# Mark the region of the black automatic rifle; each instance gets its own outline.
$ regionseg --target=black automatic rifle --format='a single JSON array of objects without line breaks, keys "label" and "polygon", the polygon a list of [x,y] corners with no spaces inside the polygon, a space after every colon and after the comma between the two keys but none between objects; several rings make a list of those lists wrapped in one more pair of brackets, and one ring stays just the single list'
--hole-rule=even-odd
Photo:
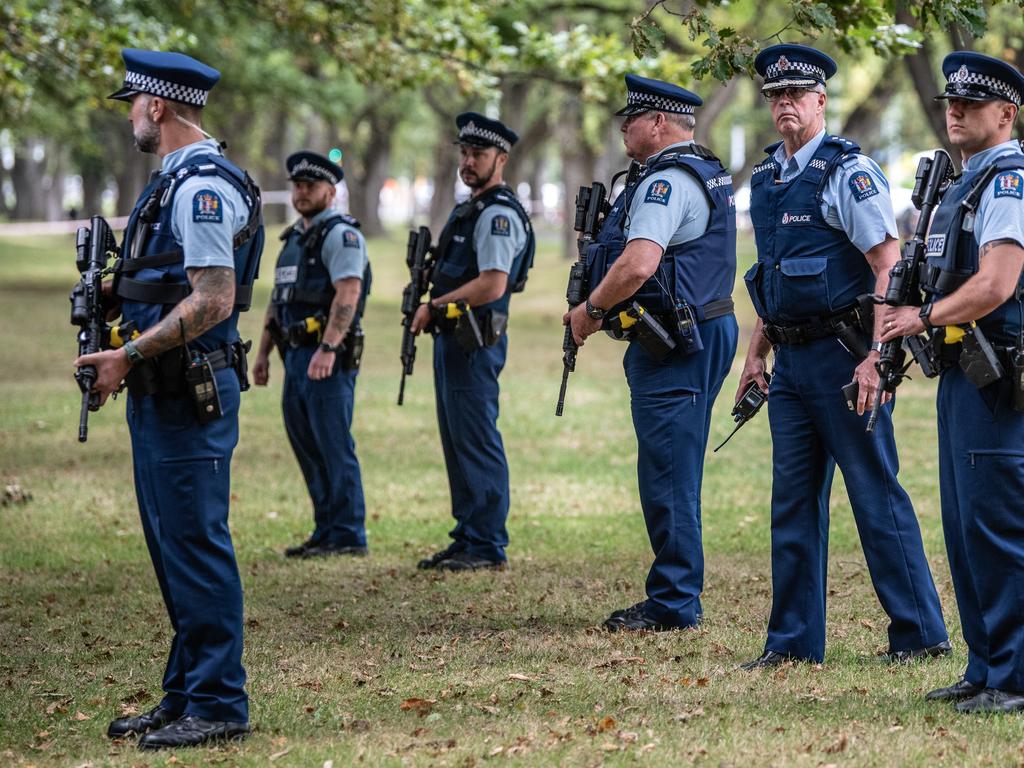
[{"label": "black automatic rifle", "polygon": [[428,288],[434,264],[434,258],[431,248],[431,234],[428,228],[421,226],[418,230],[410,232],[407,249],[406,262],[410,272],[410,281],[403,291],[402,311],[403,317],[402,323],[403,329],[400,357],[402,364],[402,372],[397,405],[402,406],[404,399],[404,391],[406,376],[413,373],[416,351],[416,337],[411,328],[414,317]]},{"label": "black automatic rifle", "polygon": [[[731,414],[736,425],[733,430],[722,443],[715,448],[713,452],[717,452],[751,419],[757,414],[766,401],[768,396],[766,392],[760,388],[756,380],[751,382],[743,393],[740,399],[733,408]],[[772,376],[766,371],[764,377],[766,384],[770,384]]]},{"label": "black automatic rifle", "polygon": [[[76,265],[81,274],[80,280],[71,291],[71,323],[78,326],[80,330],[77,335],[79,356],[95,353],[110,345],[112,340],[121,341],[131,337],[133,331],[125,327],[110,329],[105,322],[106,309],[102,296],[102,280],[108,274],[107,263],[112,255],[116,257],[118,249],[112,230],[102,217],[93,216],[89,228],[80,228],[77,233],[76,248]],[[74,375],[82,393],[82,400],[78,438],[80,442],[86,442],[88,431],[88,412],[99,410],[100,402],[99,395],[91,391],[96,379],[97,373],[94,366],[88,365],[77,369]]]},{"label": "black automatic rifle", "polygon": [[[592,186],[580,187],[575,203],[574,230],[581,233],[578,243],[578,260],[571,265],[566,292],[566,298],[570,311],[587,299],[589,292],[587,269],[587,251],[596,238],[608,209],[605,186],[601,183],[596,181]],[[558,399],[555,412],[556,416],[562,416],[569,374],[575,369],[578,346],[575,342],[570,325],[566,325],[563,338],[563,371]]]},{"label": "black automatic rifle", "polygon": [[[926,239],[933,212],[938,204],[942,187],[953,175],[953,163],[945,150],[937,150],[932,158],[923,157],[919,162],[912,198],[913,205],[920,211],[914,233],[904,244],[901,259],[890,270],[890,279],[883,302],[890,306],[923,306],[924,300],[920,279],[921,266],[926,257]],[[866,429],[870,434],[876,425],[884,392],[894,393],[897,387],[906,376],[906,372],[913,360],[907,361],[903,337],[882,344],[876,368],[880,377]],[[910,349],[923,351],[927,345],[917,338]],[[923,354],[919,359],[924,366],[927,359]]]}]

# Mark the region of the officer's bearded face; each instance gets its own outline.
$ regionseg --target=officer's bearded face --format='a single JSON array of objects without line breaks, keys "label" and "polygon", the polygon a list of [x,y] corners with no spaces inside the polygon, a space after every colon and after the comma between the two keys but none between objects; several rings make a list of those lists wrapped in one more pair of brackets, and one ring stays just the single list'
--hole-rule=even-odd
[{"label": "officer's bearded face", "polygon": [[296,211],[305,218],[310,218],[324,210],[331,204],[335,195],[335,186],[325,180],[297,180],[293,182],[292,203]]},{"label": "officer's bearded face", "polygon": [[459,172],[461,180],[471,189],[480,189],[486,187],[491,181],[497,169],[498,165],[500,152],[496,147],[483,148],[466,145],[460,145],[460,155]]},{"label": "officer's bearded face", "polygon": [[160,144],[160,126],[149,117],[149,106],[152,98],[144,94],[139,94],[133,99],[129,115],[129,119],[132,125],[134,145],[139,151],[145,153],[155,153]]},{"label": "officer's bearded face", "polygon": [[656,128],[658,112],[651,110],[637,114],[626,116],[619,129],[623,135],[623,143],[627,156],[640,162],[644,162],[652,155],[657,153],[662,147],[658,146]]},{"label": "officer's bearded face", "polygon": [[979,101],[954,98],[948,100],[945,114],[947,131],[950,143],[969,155],[1001,142],[1004,134],[1012,126],[1016,113],[1015,107],[1009,102],[999,100]]}]

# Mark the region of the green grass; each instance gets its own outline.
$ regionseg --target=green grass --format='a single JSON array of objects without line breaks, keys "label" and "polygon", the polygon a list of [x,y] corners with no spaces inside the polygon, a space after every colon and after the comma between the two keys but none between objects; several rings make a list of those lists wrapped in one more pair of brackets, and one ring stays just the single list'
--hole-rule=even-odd
[{"label": "green grass", "polygon": [[[502,380],[501,419],[512,474],[510,572],[438,577],[415,571],[414,561],[444,544],[451,520],[433,406],[429,340],[423,340],[403,408],[397,407],[400,290],[405,277],[401,236],[370,243],[376,280],[366,322],[368,344],[357,392],[355,432],[366,485],[370,558],[290,563],[279,553],[311,530],[309,502],[279,418],[281,365],[273,365],[271,386],[245,394],[233,478],[232,528],[246,592],[246,660],[255,734],[240,746],[152,755],[104,739],[107,720],[157,701],[169,630],[137,518],[122,400],[92,415],[88,444],[76,443],[79,396],[71,376],[75,345],[66,296],[75,275],[72,238],[0,240],[0,324],[6,364],[0,368],[0,479],[32,494],[29,503],[0,506],[0,764],[22,766],[237,765],[241,766],[446,765],[907,765],[1016,764],[1024,760],[1020,718],[971,719],[922,701],[922,692],[956,679],[965,661],[942,543],[938,507],[932,382],[914,380],[903,387],[897,417],[905,482],[915,501],[956,650],[953,658],[907,667],[881,664],[886,622],[873,593],[840,480],[833,495],[827,663],[748,675],[735,666],[761,652],[770,597],[769,523],[770,445],[764,414],[708,460],[702,499],[707,572],[704,622],[699,629],[641,637],[608,636],[595,629],[609,612],[641,599],[650,554],[637,497],[633,438],[619,344],[599,338],[582,350],[562,420],[552,416],[558,386],[565,265],[555,257],[555,236],[545,238],[527,292],[513,302],[510,355]],[[715,411],[712,443],[728,434],[735,371]],[[741,287],[738,296],[744,348],[752,319]],[[256,335],[262,310],[244,316],[245,337]],[[753,259],[748,242],[741,251],[741,269]],[[266,303],[267,279],[259,285],[257,305]],[[275,252],[261,270],[270,276]]]}]

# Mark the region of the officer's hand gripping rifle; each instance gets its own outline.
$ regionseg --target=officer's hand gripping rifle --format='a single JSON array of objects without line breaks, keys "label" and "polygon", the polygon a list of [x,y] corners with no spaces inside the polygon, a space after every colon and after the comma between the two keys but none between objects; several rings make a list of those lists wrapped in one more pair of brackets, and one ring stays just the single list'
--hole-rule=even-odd
[{"label": "officer's hand gripping rifle", "polygon": [[427,292],[434,263],[434,259],[431,249],[431,234],[428,228],[422,226],[416,231],[411,231],[408,239],[406,262],[410,272],[410,281],[404,290],[401,310],[403,315],[402,325],[403,331],[400,356],[402,364],[402,372],[397,405],[402,406],[404,399],[404,391],[406,376],[413,373],[416,351],[416,337],[411,328],[414,316],[420,306],[423,295]]},{"label": "officer's hand gripping rifle", "polygon": [[[912,198],[913,205],[920,211],[914,233],[904,244],[901,259],[890,270],[888,287],[883,302],[890,306],[921,306],[923,302],[920,273],[926,254],[926,238],[932,215],[939,202],[941,188],[953,175],[953,163],[945,150],[937,150],[932,158],[923,157],[919,162]],[[903,347],[904,339],[898,338],[882,343],[876,367],[880,378],[866,429],[870,434],[876,425],[884,392],[893,393],[904,378],[912,360],[905,363],[906,353]],[[906,340],[913,350],[924,346],[918,338],[912,337]]]},{"label": "officer's hand gripping rifle", "polygon": [[[108,274],[107,265],[109,257],[117,254],[117,245],[112,231],[103,217],[93,216],[89,228],[80,228],[77,233],[76,248],[76,265],[81,274],[80,280],[71,291],[71,323],[80,327],[77,337],[79,356],[98,352],[108,343],[111,330],[107,328],[105,321],[106,308],[102,296],[102,279]],[[78,438],[80,442],[86,442],[88,431],[88,412],[100,410],[100,396],[91,391],[97,376],[96,367],[87,365],[77,369],[74,375],[82,393],[82,400]]]},{"label": "officer's hand gripping rifle", "polygon": [[[571,265],[566,292],[566,297],[570,311],[586,300],[589,294],[587,271],[587,251],[599,232],[608,206],[605,187],[602,183],[596,181],[593,185],[580,188],[575,201],[576,210],[574,224],[574,230],[581,233],[578,243],[579,258]],[[575,342],[572,332],[571,324],[566,324],[563,340],[563,371],[555,415],[562,416],[569,374],[574,371],[578,346]]]}]

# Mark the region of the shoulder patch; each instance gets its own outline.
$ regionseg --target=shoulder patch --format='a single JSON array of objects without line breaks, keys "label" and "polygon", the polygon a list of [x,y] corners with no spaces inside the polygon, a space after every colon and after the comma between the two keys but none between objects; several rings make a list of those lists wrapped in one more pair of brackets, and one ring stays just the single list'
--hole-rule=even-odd
[{"label": "shoulder patch", "polygon": [[219,223],[223,222],[223,204],[219,193],[211,189],[202,189],[195,193],[192,203],[192,222],[206,222]]},{"label": "shoulder patch", "polygon": [[667,180],[659,179],[652,182],[648,188],[644,202],[651,202],[661,204],[667,206],[671,193],[671,185]]},{"label": "shoulder patch", "polygon": [[860,202],[878,194],[880,191],[868,172],[864,171],[858,171],[851,176],[848,183],[855,200]]},{"label": "shoulder patch", "polygon": [[1013,171],[1006,171],[997,175],[994,182],[994,198],[1010,197],[1018,199],[1024,199],[1024,180],[1019,172]]},{"label": "shoulder patch", "polygon": [[511,233],[511,227],[509,218],[506,215],[500,214],[493,217],[491,221],[491,235],[510,237]]},{"label": "shoulder patch", "polygon": [[359,248],[360,246],[359,238],[355,231],[348,229],[343,231],[342,248]]}]

